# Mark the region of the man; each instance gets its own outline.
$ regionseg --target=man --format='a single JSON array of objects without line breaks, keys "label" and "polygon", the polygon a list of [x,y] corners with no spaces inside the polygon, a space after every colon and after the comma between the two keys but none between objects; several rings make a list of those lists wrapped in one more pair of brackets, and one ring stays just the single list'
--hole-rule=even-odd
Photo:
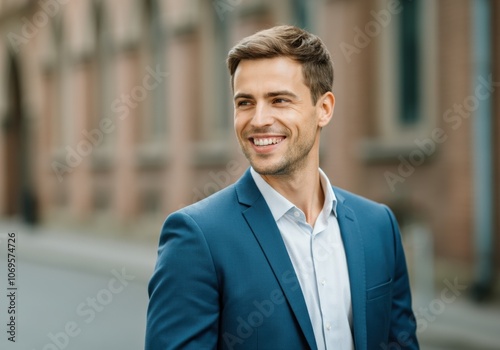
[{"label": "man", "polygon": [[328,50],[318,37],[293,26],[277,26],[245,38],[229,52],[228,63],[234,96],[234,124],[239,143],[251,166],[238,182],[204,200],[168,216],[161,232],[158,261],[150,283],[146,349],[404,349],[418,349],[406,264],[397,223],[391,211],[386,207],[337,188],[332,188],[327,177],[319,168],[319,150],[320,132],[331,120],[335,102],[332,92],[333,68]]}]

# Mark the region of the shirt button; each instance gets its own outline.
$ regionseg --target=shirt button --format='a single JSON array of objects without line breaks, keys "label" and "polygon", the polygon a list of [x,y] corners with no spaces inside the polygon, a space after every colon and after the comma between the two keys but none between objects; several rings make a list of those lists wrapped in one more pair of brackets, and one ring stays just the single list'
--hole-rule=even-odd
[{"label": "shirt button", "polygon": [[331,325],[329,321],[328,323],[327,321],[326,326],[327,331],[330,331],[331,329]]},{"label": "shirt button", "polygon": [[300,217],[300,213],[297,211],[295,211],[294,214],[295,217],[298,218]]},{"label": "shirt button", "polygon": [[321,282],[321,285],[324,286],[325,286],[326,282],[326,281],[324,278]]}]

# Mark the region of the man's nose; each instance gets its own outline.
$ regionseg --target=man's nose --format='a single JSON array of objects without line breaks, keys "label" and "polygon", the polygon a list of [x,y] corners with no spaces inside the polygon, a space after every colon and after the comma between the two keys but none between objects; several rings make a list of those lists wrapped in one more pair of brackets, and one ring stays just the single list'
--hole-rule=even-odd
[{"label": "man's nose", "polygon": [[252,118],[251,123],[253,127],[262,127],[272,125],[274,121],[274,117],[272,113],[272,108],[271,108],[265,104],[257,104],[256,109],[255,107],[255,112]]}]

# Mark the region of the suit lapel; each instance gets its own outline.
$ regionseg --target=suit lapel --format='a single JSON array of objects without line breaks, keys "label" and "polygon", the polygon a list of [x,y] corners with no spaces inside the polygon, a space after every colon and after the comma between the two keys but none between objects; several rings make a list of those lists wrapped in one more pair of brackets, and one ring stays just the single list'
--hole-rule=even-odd
[{"label": "suit lapel", "polygon": [[311,323],[303,295],[291,261],[278,228],[270,211],[263,197],[254,182],[249,171],[247,171],[236,185],[236,189],[240,203],[247,205],[247,209],[243,210],[243,215],[260,245],[283,291],[284,295],[288,302],[311,348],[315,349],[317,348]]},{"label": "suit lapel", "polygon": [[[317,348],[312,327],[303,295],[292,264],[278,228],[264,199],[254,182],[248,169],[236,185],[236,190],[240,203],[249,207],[243,211],[243,215],[260,245],[296,317],[311,348]],[[354,336],[356,349],[366,349],[367,343],[366,314],[365,310],[366,302],[366,277],[365,260],[363,243],[356,216],[352,209],[344,203],[345,198],[334,189],[338,201],[337,210],[337,216],[347,260],[352,303]]]},{"label": "suit lapel", "polygon": [[366,314],[365,310],[366,302],[366,291],[365,260],[363,243],[357,219],[352,209],[345,204],[343,196],[334,189],[338,201],[337,210],[338,221],[343,242],[347,261],[350,284],[353,318],[354,337],[356,349],[366,349],[367,343]]}]

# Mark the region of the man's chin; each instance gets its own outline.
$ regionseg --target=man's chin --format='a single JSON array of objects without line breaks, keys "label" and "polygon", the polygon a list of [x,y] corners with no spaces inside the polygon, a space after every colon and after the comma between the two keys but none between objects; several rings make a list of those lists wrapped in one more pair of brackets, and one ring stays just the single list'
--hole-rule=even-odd
[{"label": "man's chin", "polygon": [[256,155],[249,152],[244,152],[245,155],[251,166],[255,171],[261,175],[265,175],[269,176],[276,175],[287,175],[289,169],[286,164],[283,164],[283,158],[277,157],[274,155]]},{"label": "man's chin", "polygon": [[250,162],[251,165],[254,170],[259,174],[263,176],[272,176],[287,175],[288,172],[286,167],[283,167],[279,165],[264,165],[252,162]]}]

